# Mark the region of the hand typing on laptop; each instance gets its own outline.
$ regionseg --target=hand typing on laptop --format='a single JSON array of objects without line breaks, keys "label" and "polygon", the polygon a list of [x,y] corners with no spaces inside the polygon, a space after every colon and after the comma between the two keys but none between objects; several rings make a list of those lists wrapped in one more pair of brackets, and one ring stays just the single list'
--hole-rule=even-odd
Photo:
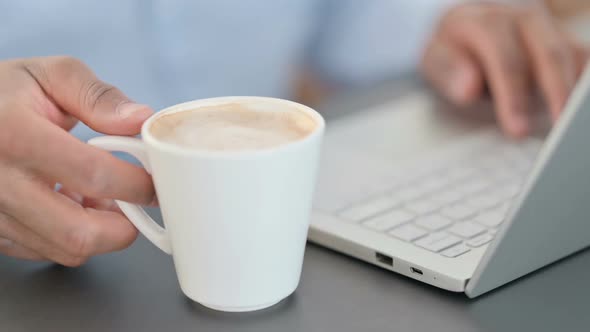
[{"label": "hand typing on laptop", "polygon": [[513,137],[522,137],[527,135],[529,131],[528,97],[534,88],[539,88],[546,102],[552,119],[556,120],[588,57],[588,51],[570,37],[543,6],[535,4],[524,7],[505,4],[485,3],[469,3],[451,9],[442,19],[424,55],[422,69],[425,75],[442,94],[458,105],[467,105],[481,98],[487,87],[495,103],[498,121],[505,133]]},{"label": "hand typing on laptop", "polygon": [[[0,61],[0,187],[0,253],[24,259],[48,260],[71,266],[80,265],[90,256],[124,248],[135,239],[136,230],[114,207],[112,197],[146,205],[154,198],[151,179],[142,169],[123,162],[98,149],[85,145],[68,133],[79,120],[98,132],[121,135],[137,135],[143,121],[153,113],[148,107],[132,103],[118,89],[103,83],[79,60],[67,56]],[[71,8],[65,0],[48,6],[47,11],[58,10],[60,17],[72,14],[76,19],[45,22],[50,14],[32,18],[37,26],[51,25],[64,34],[52,31],[43,37],[18,34],[31,28],[3,28],[0,34],[10,30],[10,38],[1,38],[0,58],[23,57],[32,50],[34,54],[72,53],[70,46],[80,44],[74,53],[89,59],[96,55],[94,64],[104,72],[112,67],[125,90],[139,86],[147,96],[172,94],[163,100],[186,100],[201,96],[234,94],[285,95],[278,87],[288,86],[282,73],[297,67],[282,57],[316,47],[309,55],[320,78],[334,86],[356,86],[390,77],[392,69],[407,70],[408,63],[396,48],[401,45],[417,49],[425,45],[413,45],[419,34],[405,29],[398,40],[390,40],[390,33],[407,27],[390,25],[394,17],[411,5],[395,8],[396,1],[338,3],[333,11],[315,15],[322,20],[311,25],[327,30],[312,35],[300,16],[277,16],[285,11],[236,10],[235,14],[248,23],[243,31],[224,33],[227,26],[214,15],[190,21],[162,19],[159,12],[150,13],[156,18],[138,36],[126,37],[135,32],[132,23],[120,30],[126,45],[116,48],[117,36],[104,37],[104,43],[93,41],[85,29],[99,26],[101,34],[111,28],[113,10],[103,12],[97,7],[90,16],[77,9],[59,11],[60,5]],[[554,119],[558,116],[587,56],[583,48],[559,28],[553,18],[539,6],[524,7],[487,3],[471,3],[452,8],[442,17],[423,55],[422,70],[437,90],[460,106],[481,98],[487,86],[496,104],[499,122],[507,134],[520,138],[528,133],[526,97],[534,87],[540,87]],[[211,12],[226,11],[213,3],[187,2],[181,16],[190,11],[200,12],[198,6],[213,6]],[[196,34],[191,25],[201,22],[208,28],[215,25],[220,27],[197,36],[199,41],[178,39]],[[442,1],[436,0],[415,10],[416,17],[426,9],[437,9]],[[139,17],[145,11],[123,12],[126,22]],[[284,29],[266,29],[273,19],[279,20]],[[144,40],[152,42],[155,53],[146,54]],[[64,22],[75,22],[81,29],[58,25]],[[56,182],[64,185],[58,192],[52,191]],[[177,91],[189,91],[189,95],[172,95]],[[297,0],[292,6],[303,6],[305,1]],[[431,23],[413,21],[414,27]],[[283,41],[278,43],[260,42],[265,39]],[[198,43],[198,52],[189,47]],[[236,66],[238,60],[250,63]],[[251,22],[270,22],[258,26]],[[261,38],[259,32],[271,33]],[[233,47],[225,50],[219,44]],[[165,25],[170,21],[180,25]]]}]

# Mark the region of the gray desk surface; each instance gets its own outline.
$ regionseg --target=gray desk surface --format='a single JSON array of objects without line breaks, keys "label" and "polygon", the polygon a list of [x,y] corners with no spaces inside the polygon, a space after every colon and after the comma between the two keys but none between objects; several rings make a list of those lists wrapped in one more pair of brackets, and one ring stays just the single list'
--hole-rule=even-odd
[{"label": "gray desk surface", "polygon": [[94,258],[82,267],[73,269],[45,263],[31,263],[0,257],[0,331],[147,331],[417,331],[586,331],[590,329],[590,257],[590,251],[586,251],[551,266],[476,300],[470,300],[461,294],[445,292],[388,272],[329,250],[310,244],[307,248],[301,284],[295,293],[275,307],[254,313],[230,314],[212,311],[192,302],[183,296],[178,286],[171,259],[141,237],[129,250]]}]

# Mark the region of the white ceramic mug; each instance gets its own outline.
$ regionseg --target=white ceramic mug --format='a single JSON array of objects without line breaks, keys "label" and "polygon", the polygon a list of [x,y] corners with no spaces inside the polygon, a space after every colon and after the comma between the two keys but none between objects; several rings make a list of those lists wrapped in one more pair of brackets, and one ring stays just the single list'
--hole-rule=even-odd
[{"label": "white ceramic mug", "polygon": [[[285,298],[296,289],[300,278],[321,144],[325,125],[322,117],[309,107],[286,100],[261,97],[222,97],[192,101],[167,108],[151,117],[142,126],[142,139],[112,136],[100,137],[90,140],[89,144],[111,151],[122,151],[135,156],[152,175],[163,217],[165,228],[161,227],[151,219],[141,207],[127,202],[117,201],[120,208],[141,233],[163,251],[172,255],[181,288],[188,297],[210,308],[225,311],[250,311],[269,307]],[[150,133],[150,127],[161,115],[228,103],[247,103],[249,108],[277,111],[295,110],[305,113],[316,122],[315,130],[304,139],[276,147],[251,151],[206,151],[191,149],[160,141]]]}]

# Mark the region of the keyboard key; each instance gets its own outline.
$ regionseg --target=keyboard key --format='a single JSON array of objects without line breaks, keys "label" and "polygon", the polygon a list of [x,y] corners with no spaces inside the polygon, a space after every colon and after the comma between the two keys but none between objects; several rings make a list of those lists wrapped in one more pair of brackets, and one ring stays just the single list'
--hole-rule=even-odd
[{"label": "keyboard key", "polygon": [[380,177],[376,178],[372,182],[368,184],[366,188],[367,188],[368,192],[377,193],[377,194],[385,192],[392,189],[400,187],[406,183],[403,175],[394,173],[390,174]]},{"label": "keyboard key", "polygon": [[525,158],[520,158],[518,159],[514,159],[512,162],[512,167],[518,172],[522,174],[524,174],[528,173],[531,169],[534,163],[534,160],[529,159]]},{"label": "keyboard key", "polygon": [[513,181],[518,181],[522,178],[519,174],[515,174],[514,170],[507,168],[502,168],[498,169],[494,169],[490,170],[489,175],[490,179],[497,183],[507,183]]},{"label": "keyboard key", "polygon": [[398,191],[396,191],[392,192],[393,196],[399,197],[401,199],[405,201],[410,201],[416,199],[425,195],[428,191],[423,188],[423,187],[413,184],[412,184]]},{"label": "keyboard key", "polygon": [[493,228],[497,227],[504,221],[505,217],[505,215],[496,211],[492,211],[490,212],[486,212],[479,215],[474,218],[474,221],[478,223],[487,227]]},{"label": "keyboard key", "polygon": [[427,250],[435,252],[439,252],[450,247],[455,245],[461,242],[461,239],[457,237],[443,232],[434,233],[420,239],[414,242],[414,244]]},{"label": "keyboard key", "polygon": [[430,198],[444,204],[449,204],[454,203],[461,199],[464,195],[456,191],[450,190],[446,190],[434,194],[430,196]]},{"label": "keyboard key", "polygon": [[468,246],[473,247],[479,247],[489,242],[493,239],[492,235],[485,233],[487,234],[483,234],[471,239],[466,242]]},{"label": "keyboard key", "polygon": [[447,179],[451,182],[459,182],[472,177],[479,173],[478,169],[474,167],[462,166],[458,165],[453,167],[448,170],[446,175]]},{"label": "keyboard key", "polygon": [[441,252],[442,255],[446,257],[452,258],[457,257],[470,251],[471,249],[464,245],[465,244],[459,243],[461,244],[456,245],[445,250]]},{"label": "keyboard key", "polygon": [[506,199],[511,199],[518,195],[521,189],[520,183],[511,183],[500,189],[498,191],[498,195],[503,198]]},{"label": "keyboard key", "polygon": [[497,205],[503,201],[503,197],[496,195],[493,193],[484,193],[473,197],[466,200],[465,203],[476,208],[480,210],[488,209]]},{"label": "keyboard key", "polygon": [[521,147],[523,152],[533,160],[540,151],[543,145],[542,141],[538,139],[527,139],[527,140],[521,143]]},{"label": "keyboard key", "polygon": [[418,214],[425,214],[436,211],[437,210],[441,208],[442,204],[442,203],[433,200],[427,199],[420,199],[422,200],[413,201],[404,205],[405,208],[409,210]]},{"label": "keyboard key", "polygon": [[469,195],[474,194],[480,192],[489,187],[490,183],[487,181],[480,179],[475,179],[461,184],[453,188],[455,190],[465,195]]},{"label": "keyboard key", "polygon": [[442,209],[440,213],[445,216],[452,219],[457,220],[462,220],[474,215],[477,211],[471,207],[464,204],[456,204],[443,209]]},{"label": "keyboard key", "polygon": [[383,196],[376,198],[348,208],[339,213],[340,216],[346,219],[358,222],[373,216],[390,209],[396,206],[400,203],[398,199],[394,197],[390,196]]},{"label": "keyboard key", "polygon": [[502,169],[506,168],[506,161],[501,154],[497,151],[491,151],[490,154],[476,161],[479,166],[485,169],[485,173],[494,172],[494,170]]},{"label": "keyboard key", "polygon": [[453,234],[454,234],[463,238],[470,238],[483,233],[487,230],[485,228],[477,224],[470,222],[461,222],[453,225],[448,231]]},{"label": "keyboard key", "polygon": [[411,221],[416,215],[404,210],[393,210],[386,213],[373,218],[363,223],[363,225],[372,229],[379,231],[385,231],[392,228],[400,225],[407,222]]},{"label": "keyboard key", "polygon": [[516,168],[521,167],[526,167],[530,168],[534,162],[536,153],[530,153],[526,151],[527,149],[522,146],[514,149],[508,153],[505,154],[505,156],[509,161],[512,166],[516,166]]},{"label": "keyboard key", "polygon": [[428,234],[424,229],[415,226],[411,224],[408,224],[395,228],[389,232],[389,234],[399,239],[409,242],[411,242],[424,236]]},{"label": "keyboard key", "polygon": [[511,207],[511,204],[509,203],[505,203],[494,209],[494,211],[495,211],[505,216],[506,216]]},{"label": "keyboard key", "polygon": [[443,175],[441,174],[435,174],[421,181],[420,180],[420,185],[425,191],[432,192],[437,191],[443,188],[449,184],[449,179]]},{"label": "keyboard key", "polygon": [[416,219],[415,224],[431,231],[436,231],[444,228],[452,224],[451,220],[445,217],[438,215],[430,215],[424,216]]},{"label": "keyboard key", "polygon": [[512,165],[515,161],[526,160],[530,160],[531,158],[522,148],[518,147],[512,146],[512,149],[509,151],[505,151],[503,155],[503,156],[507,161],[508,164]]},{"label": "keyboard key", "polygon": [[521,143],[523,142],[513,142],[515,143],[503,146],[499,153],[501,153],[503,157],[509,160],[512,160],[516,158],[528,158],[528,154],[526,152],[524,148],[524,144]]}]

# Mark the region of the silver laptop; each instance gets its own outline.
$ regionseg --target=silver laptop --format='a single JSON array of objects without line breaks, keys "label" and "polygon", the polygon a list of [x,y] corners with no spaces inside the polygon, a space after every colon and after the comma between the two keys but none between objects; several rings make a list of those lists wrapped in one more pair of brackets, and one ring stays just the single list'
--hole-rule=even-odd
[{"label": "silver laptop", "polygon": [[417,92],[394,101],[329,123],[325,143],[309,237],[311,241],[403,275],[450,291],[464,292],[470,297],[478,296],[578,251],[590,245],[590,69],[587,69],[569,100],[562,116],[547,138],[531,138],[518,142],[508,140],[493,126],[462,120],[438,109],[436,100],[426,92]]}]

